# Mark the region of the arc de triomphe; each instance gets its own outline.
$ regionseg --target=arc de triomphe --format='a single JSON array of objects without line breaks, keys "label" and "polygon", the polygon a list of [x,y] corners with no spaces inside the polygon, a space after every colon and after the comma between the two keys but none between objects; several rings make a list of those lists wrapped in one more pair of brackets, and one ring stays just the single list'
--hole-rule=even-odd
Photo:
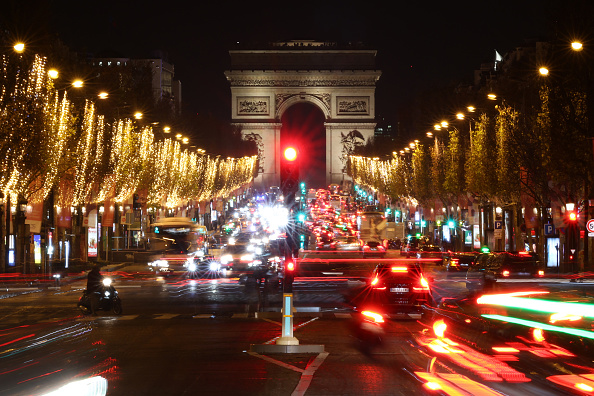
[{"label": "arc de triomphe", "polygon": [[355,144],[362,144],[374,134],[375,125],[375,86],[382,72],[375,69],[376,51],[354,47],[339,47],[333,43],[310,41],[275,42],[269,49],[230,50],[231,66],[225,74],[231,86],[232,102],[232,123],[241,126],[244,138],[256,140],[259,148],[260,171],[254,185],[261,190],[280,185],[281,121],[283,114],[294,104],[306,102],[314,105],[323,112],[326,135],[326,185],[348,179],[346,173],[346,159]]}]

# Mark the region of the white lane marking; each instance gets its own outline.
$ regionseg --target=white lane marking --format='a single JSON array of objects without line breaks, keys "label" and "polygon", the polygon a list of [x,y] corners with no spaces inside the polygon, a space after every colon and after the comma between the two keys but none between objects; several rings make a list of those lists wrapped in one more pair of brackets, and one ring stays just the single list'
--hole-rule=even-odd
[{"label": "white lane marking", "polygon": [[140,288],[143,286],[141,285],[117,285],[118,290],[119,289],[126,288]]},{"label": "white lane marking", "polygon": [[179,314],[162,314],[155,316],[154,320],[155,319],[170,319],[174,317],[179,316]]},{"label": "white lane marking", "polygon": [[257,357],[264,360],[277,365],[294,371],[299,372],[303,374],[305,370],[286,363],[280,361],[272,358],[265,355],[261,355],[255,352],[248,351],[247,353],[255,357]]},{"label": "white lane marking", "polygon": [[322,352],[317,356],[311,364],[306,367],[297,386],[293,392],[291,396],[300,396],[304,395],[310,385],[316,370],[318,369],[325,359],[329,354],[328,352]]},{"label": "white lane marking", "polygon": [[139,317],[139,315],[122,315],[117,318],[120,320],[130,320],[135,319]]},{"label": "white lane marking", "polygon": [[278,321],[270,320],[272,319],[263,318],[262,320],[266,321],[270,323],[272,323],[279,326],[282,326],[282,323]]},{"label": "white lane marking", "polygon": [[199,315],[194,315],[193,318],[202,319],[206,319],[211,318],[214,316],[211,314],[197,314]]}]

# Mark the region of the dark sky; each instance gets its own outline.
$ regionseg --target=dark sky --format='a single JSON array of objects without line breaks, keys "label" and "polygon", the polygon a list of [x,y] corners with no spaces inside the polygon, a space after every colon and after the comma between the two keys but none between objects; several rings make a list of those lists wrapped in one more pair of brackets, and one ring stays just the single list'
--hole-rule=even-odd
[{"label": "dark sky", "polygon": [[546,31],[545,4],[561,2],[549,0],[518,0],[438,2],[430,1],[324,1],[230,1],[220,0],[176,1],[90,1],[86,2],[14,0],[13,13],[18,14],[19,8],[31,10],[32,4],[40,3],[44,20],[72,49],[94,51],[106,49],[115,50],[126,56],[146,56],[150,50],[159,49],[168,53],[170,60],[175,66],[176,76],[182,83],[182,98],[189,111],[200,113],[210,112],[225,119],[230,117],[230,90],[223,73],[228,67],[228,51],[237,42],[307,39],[343,41],[362,41],[378,51],[377,67],[384,72],[377,86],[377,111],[389,119],[399,104],[407,101],[416,92],[424,87],[450,81],[469,80],[482,62],[491,60],[496,49],[502,54],[519,44],[526,38],[540,35]]}]

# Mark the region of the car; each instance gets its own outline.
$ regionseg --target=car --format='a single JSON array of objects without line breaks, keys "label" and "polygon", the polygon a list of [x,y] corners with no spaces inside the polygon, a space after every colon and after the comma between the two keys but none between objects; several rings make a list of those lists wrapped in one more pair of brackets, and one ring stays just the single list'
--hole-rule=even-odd
[{"label": "car", "polygon": [[362,248],[364,257],[371,256],[378,256],[382,257],[386,254],[386,250],[385,248],[380,241],[366,241]]},{"label": "car", "polygon": [[465,276],[467,271],[476,264],[477,258],[480,253],[470,252],[450,252],[444,256],[443,265],[449,276],[461,275]]},{"label": "car", "polygon": [[377,265],[369,279],[367,296],[364,301],[360,303],[369,304],[370,308],[376,308],[382,312],[388,313],[423,314],[423,305],[432,305],[432,299],[429,281],[424,275],[419,263],[407,262],[385,262]]},{"label": "car", "polygon": [[268,258],[249,248],[253,245],[245,244],[237,244],[235,245],[227,245],[222,251],[219,260],[221,266],[221,270],[227,277],[238,278],[243,282],[249,278],[253,278],[255,274],[263,271],[267,265],[267,259]]},{"label": "car", "polygon": [[417,254],[416,252],[417,258],[422,258],[437,259],[441,262],[443,258],[443,253],[440,246],[427,244],[425,245],[421,245],[418,249]]},{"label": "car", "polygon": [[361,245],[357,237],[351,236],[346,236],[348,237],[343,237],[338,239],[335,246],[336,250],[343,251],[360,251],[361,249]]},{"label": "car", "polygon": [[188,258],[183,266],[186,268],[187,274],[186,276],[190,278],[217,278],[221,276],[221,263],[215,259],[214,255],[196,255],[196,256]]},{"label": "car", "polygon": [[466,285],[468,290],[475,291],[486,289],[491,289],[499,279],[514,278],[535,278],[544,276],[544,268],[540,259],[536,253],[525,251],[507,251],[503,252],[496,252],[486,253],[479,255],[476,265],[470,267],[466,274]]}]

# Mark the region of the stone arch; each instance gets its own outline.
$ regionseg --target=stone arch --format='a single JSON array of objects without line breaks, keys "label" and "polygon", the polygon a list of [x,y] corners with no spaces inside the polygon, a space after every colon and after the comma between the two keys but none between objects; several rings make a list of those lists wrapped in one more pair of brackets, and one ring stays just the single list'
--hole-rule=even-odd
[{"label": "stone arch", "polygon": [[293,105],[299,103],[310,103],[314,105],[320,109],[324,115],[325,119],[327,120],[331,119],[331,111],[329,103],[324,102],[322,98],[317,95],[304,93],[290,95],[285,98],[278,98],[282,95],[277,95],[277,101],[276,112],[275,116],[276,120],[281,120],[284,113]]}]

